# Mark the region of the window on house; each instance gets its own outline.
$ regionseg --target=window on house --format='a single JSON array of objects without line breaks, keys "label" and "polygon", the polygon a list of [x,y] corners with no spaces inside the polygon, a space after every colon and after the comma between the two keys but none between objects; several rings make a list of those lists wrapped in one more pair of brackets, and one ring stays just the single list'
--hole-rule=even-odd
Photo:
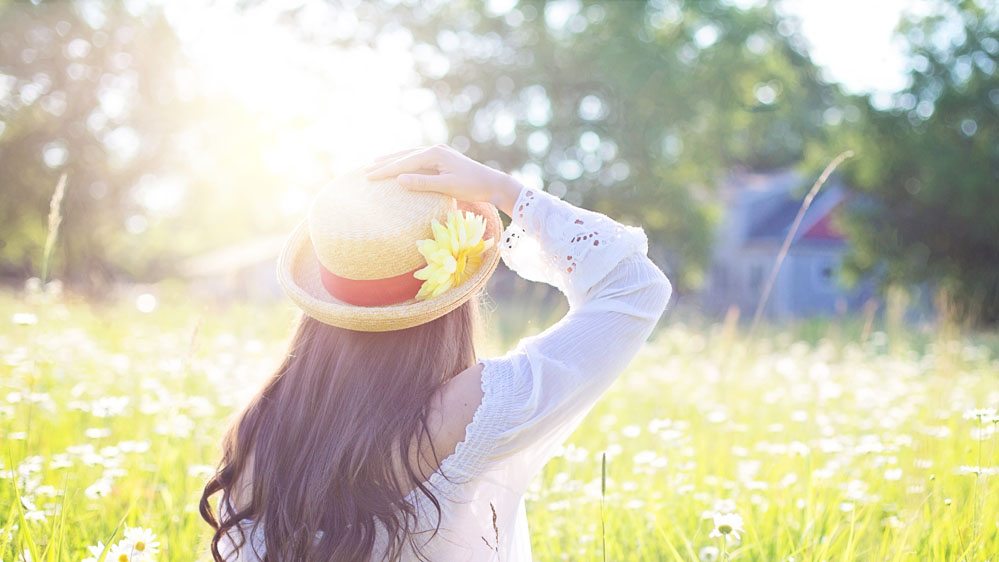
[{"label": "window on house", "polygon": [[820,260],[815,265],[813,271],[814,282],[816,286],[823,289],[830,290],[835,287],[836,267],[834,263],[830,260]]}]

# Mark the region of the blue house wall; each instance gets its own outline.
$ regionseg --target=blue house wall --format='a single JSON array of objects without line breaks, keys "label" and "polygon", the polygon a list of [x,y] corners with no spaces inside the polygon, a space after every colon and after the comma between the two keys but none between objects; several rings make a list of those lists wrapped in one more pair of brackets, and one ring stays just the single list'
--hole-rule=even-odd
[{"label": "blue house wall", "polygon": [[[738,172],[733,174],[721,191],[726,210],[719,232],[706,287],[702,294],[703,307],[708,313],[722,314],[734,305],[745,316],[754,314],[781,247],[800,208],[806,179],[792,170],[776,170],[768,173]],[[867,282],[851,288],[843,286],[840,280],[842,260],[848,248],[843,237],[804,237],[805,233],[846,200],[849,191],[834,177],[823,187],[803,218],[780,269],[764,311],[769,318],[791,318],[832,314],[859,310],[873,294]]]}]

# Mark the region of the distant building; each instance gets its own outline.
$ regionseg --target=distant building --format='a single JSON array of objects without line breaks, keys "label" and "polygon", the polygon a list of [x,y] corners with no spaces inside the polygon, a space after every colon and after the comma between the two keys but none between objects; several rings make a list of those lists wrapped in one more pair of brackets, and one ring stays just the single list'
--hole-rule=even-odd
[{"label": "distant building", "polygon": [[192,294],[204,298],[226,301],[255,300],[274,300],[282,297],[283,293],[276,276],[277,258],[287,236],[283,234],[255,238],[205,253],[186,260],[179,268],[179,276],[189,281]]},{"label": "distant building", "polygon": [[[804,195],[812,183],[793,170],[778,170],[764,173],[734,172],[721,190],[725,210],[713,255],[707,286],[703,294],[706,311],[721,314],[733,305],[739,308],[744,318],[754,313],[780,249],[801,206]],[[861,283],[849,290],[838,283],[842,259],[848,248],[846,239],[835,227],[832,219],[848,198],[848,191],[834,175],[820,191],[806,213],[792,241],[769,298],[765,314],[773,319],[832,314],[858,310],[872,296],[871,283]]]}]

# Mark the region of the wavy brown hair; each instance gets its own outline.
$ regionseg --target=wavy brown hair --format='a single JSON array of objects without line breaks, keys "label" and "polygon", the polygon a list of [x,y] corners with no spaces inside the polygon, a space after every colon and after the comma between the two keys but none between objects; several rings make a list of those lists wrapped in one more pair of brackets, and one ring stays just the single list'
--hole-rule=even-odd
[{"label": "wavy brown hair", "polygon": [[[388,537],[387,560],[398,561],[407,539],[421,560],[426,560],[410,533],[416,518],[415,508],[404,500],[408,489],[419,489],[437,509],[436,535],[441,523],[440,503],[410,463],[410,448],[419,450],[424,438],[429,439],[428,410],[433,395],[447,380],[476,363],[475,343],[481,332],[478,293],[456,309],[430,322],[403,330],[384,332],[353,331],[327,325],[302,314],[283,362],[246,407],[235,418],[222,440],[222,456],[215,475],[206,483],[200,503],[201,516],[215,529],[210,548],[215,561],[224,562],[218,544],[235,527],[238,531],[237,547],[247,540],[240,522],[251,518],[254,528],[262,524],[266,553],[258,553],[265,562],[293,561],[368,561],[375,546],[376,519],[383,524]],[[408,474],[408,488],[398,481],[392,464],[397,453]],[[240,478],[248,468],[251,475],[244,506],[232,501],[246,483]],[[221,491],[218,517],[213,512],[210,497]],[[433,458],[440,458],[430,441]]]}]

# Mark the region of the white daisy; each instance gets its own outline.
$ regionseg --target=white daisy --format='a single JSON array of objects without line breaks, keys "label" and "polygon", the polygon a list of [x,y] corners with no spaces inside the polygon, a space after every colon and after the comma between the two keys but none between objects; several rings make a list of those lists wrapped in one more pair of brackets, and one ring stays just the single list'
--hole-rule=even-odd
[{"label": "white daisy", "polygon": [[988,423],[993,421],[997,415],[997,410],[994,408],[978,408],[976,409],[972,408],[964,411],[963,415],[964,419],[978,419],[980,423]]},{"label": "white daisy", "polygon": [[719,558],[719,548],[712,546],[706,546],[701,548],[698,554],[698,557],[701,562],[716,562]]},{"label": "white daisy", "polygon": [[111,547],[105,560],[105,562],[131,562],[138,559],[137,557],[133,557],[131,546],[124,541],[122,541]]},{"label": "white daisy", "polygon": [[25,326],[33,325],[37,324],[37,318],[35,314],[29,313],[15,313],[12,317],[12,323]]},{"label": "white daisy", "polygon": [[82,560],[82,562],[97,562],[98,559],[103,551],[104,551],[105,545],[102,541],[98,541],[97,545],[88,546],[87,548],[91,555],[91,556]]},{"label": "white daisy", "polygon": [[124,536],[123,543],[131,547],[132,555],[134,560],[143,560],[150,559],[158,553],[159,549],[159,542],[155,540],[157,536],[152,530],[141,527],[127,527]]},{"label": "white daisy", "polygon": [[713,516],[714,528],[709,535],[710,538],[721,537],[731,538],[739,541],[741,532],[745,532],[743,526],[744,522],[741,516],[735,513],[728,513],[724,514],[717,511]]}]

